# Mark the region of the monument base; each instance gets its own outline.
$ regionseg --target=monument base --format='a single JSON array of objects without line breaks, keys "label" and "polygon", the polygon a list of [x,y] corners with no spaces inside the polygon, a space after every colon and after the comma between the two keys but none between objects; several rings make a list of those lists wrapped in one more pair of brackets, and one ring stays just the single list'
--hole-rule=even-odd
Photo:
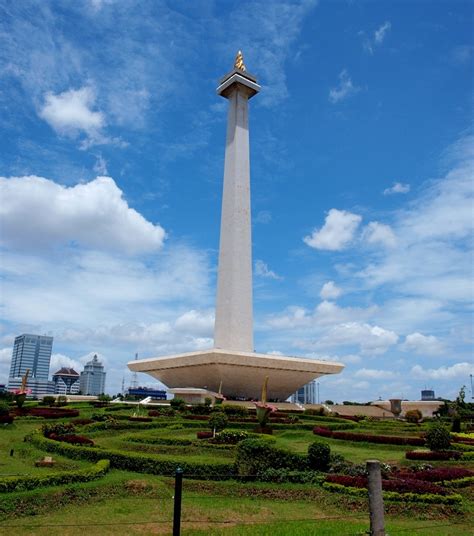
[{"label": "monument base", "polygon": [[177,355],[130,361],[127,366],[130,370],[149,374],[171,389],[193,387],[217,392],[222,381],[222,394],[228,398],[245,399],[259,399],[265,377],[269,376],[268,389],[268,399],[283,401],[305,384],[323,375],[339,373],[345,366],[340,363],[302,358],[214,349],[192,352]]}]

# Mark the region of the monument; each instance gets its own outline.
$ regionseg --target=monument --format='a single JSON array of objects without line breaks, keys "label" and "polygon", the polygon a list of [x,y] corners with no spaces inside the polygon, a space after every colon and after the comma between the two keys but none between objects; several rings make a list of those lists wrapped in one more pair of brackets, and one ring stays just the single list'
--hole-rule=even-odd
[{"label": "monument", "polygon": [[305,384],[323,375],[339,373],[345,366],[340,363],[302,358],[267,355],[254,352],[253,337],[251,213],[250,208],[250,178],[248,101],[260,91],[256,78],[247,72],[240,50],[236,58],[233,70],[223,77],[217,89],[217,94],[229,100],[224,176],[214,338],[214,349],[132,361],[127,364],[131,371],[148,373],[170,388],[182,388],[205,389],[216,392],[222,384],[222,395],[233,398],[255,399],[259,397],[263,383],[268,375],[268,399],[283,401]]}]

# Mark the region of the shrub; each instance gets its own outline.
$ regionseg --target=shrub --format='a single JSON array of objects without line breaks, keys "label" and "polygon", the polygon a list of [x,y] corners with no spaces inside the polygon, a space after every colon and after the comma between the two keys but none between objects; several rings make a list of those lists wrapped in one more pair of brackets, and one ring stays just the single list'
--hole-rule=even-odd
[{"label": "shrub", "polygon": [[407,472],[402,472],[397,475],[408,478],[415,478],[418,480],[433,482],[438,482],[456,480],[474,476],[474,472],[464,468],[454,467],[440,467],[432,469]]},{"label": "shrub", "polygon": [[93,423],[94,421],[91,419],[74,419],[69,423],[75,426],[81,426]]},{"label": "shrub", "polygon": [[[442,495],[446,495],[446,490],[439,486],[430,482],[413,479],[402,479],[397,478],[393,479],[382,479],[382,489],[385,491],[393,491],[399,493],[428,493]],[[363,476],[333,475],[328,475],[326,478],[326,482],[334,483],[346,486],[361,488],[367,488],[367,477]]]},{"label": "shrub", "polygon": [[173,408],[169,407],[158,408],[160,409],[151,410],[147,413],[150,417],[154,417],[167,416],[171,417],[175,415],[175,411]]},{"label": "shrub", "polygon": [[185,409],[186,405],[185,401],[183,399],[179,398],[172,398],[174,399],[170,400],[170,407],[177,411],[181,411]]},{"label": "shrub", "polygon": [[205,397],[204,401],[204,405],[210,407],[212,404],[212,398],[210,397]]},{"label": "shrub", "polygon": [[243,440],[248,439],[248,433],[244,431],[223,431],[215,435],[215,436],[211,441],[212,443],[223,444],[236,444]]},{"label": "shrub", "polygon": [[314,427],[313,433],[320,436],[353,441],[368,442],[382,444],[409,445],[418,446],[423,446],[425,442],[424,438],[416,437],[388,436],[381,435],[365,434],[347,432],[335,431],[325,427]]},{"label": "shrub", "polygon": [[406,412],[405,417],[407,421],[407,422],[411,423],[416,424],[421,421],[422,417],[422,414],[420,410],[416,409],[412,410],[410,410]]},{"label": "shrub", "polygon": [[0,401],[0,416],[5,416],[9,415],[10,407],[8,403]]},{"label": "shrub", "polygon": [[290,470],[286,468],[274,469],[275,468],[270,468],[258,474],[257,479],[264,482],[281,483],[289,483],[312,484],[321,484],[324,480],[325,477],[316,471],[306,471]]},{"label": "shrub", "polygon": [[243,406],[228,404],[224,404],[222,408],[225,414],[230,417],[247,417],[249,416],[249,412],[247,408]]},{"label": "shrub", "polygon": [[56,402],[56,406],[60,407],[65,406],[67,405],[68,401],[67,402],[67,397],[63,395],[59,395],[61,396],[58,396]]},{"label": "shrub", "polygon": [[202,404],[198,404],[190,407],[189,410],[193,415],[208,415],[211,413],[212,409],[210,405]]},{"label": "shrub", "polygon": [[454,415],[452,419],[452,421],[451,432],[456,433],[460,433],[461,431],[461,417],[458,415]]},{"label": "shrub", "polygon": [[42,404],[45,405],[47,405],[51,407],[55,405],[56,400],[54,396],[44,396],[42,400]]},{"label": "shrub", "polygon": [[152,418],[150,417],[131,416],[127,418],[131,421],[142,422],[152,422]]},{"label": "shrub", "polygon": [[37,407],[29,409],[29,415],[33,416],[42,417],[46,419],[53,419],[73,417],[78,417],[80,413],[78,410],[75,410],[63,408],[43,408]]},{"label": "shrub", "polygon": [[425,434],[425,440],[426,444],[431,451],[438,451],[449,450],[451,442],[451,438],[450,434],[448,430],[443,424],[439,423],[433,423]]},{"label": "shrub", "polygon": [[62,436],[70,434],[74,431],[74,425],[70,423],[55,423],[51,424],[43,424],[41,427],[42,434],[46,437],[50,437],[51,435]]},{"label": "shrub", "polygon": [[456,460],[461,458],[462,453],[458,451],[447,450],[443,451],[418,451],[408,451],[404,454],[407,459],[418,460],[426,460],[430,461],[441,460],[449,460],[453,459]]},{"label": "shrub", "polygon": [[214,412],[211,416],[209,420],[209,427],[217,432],[220,432],[225,429],[228,423],[228,419],[226,415],[224,413],[220,412]]},{"label": "shrub", "polygon": [[62,485],[79,482],[85,482],[97,479],[103,477],[109,469],[110,464],[109,460],[102,459],[93,466],[83,469],[59,473],[55,473],[38,476],[28,475],[30,476],[4,477],[0,477],[0,493],[5,493],[9,492],[30,490],[42,487],[58,485]]},{"label": "shrub", "polygon": [[213,433],[208,431],[199,431],[201,432],[197,432],[197,439],[208,439],[213,437]]},{"label": "shrub", "polygon": [[330,459],[330,447],[327,443],[315,442],[308,446],[308,463],[310,468],[314,470],[321,471],[326,471],[329,469]]},{"label": "shrub", "polygon": [[49,434],[49,438],[57,441],[69,443],[77,445],[94,446],[94,442],[90,439],[84,436],[72,434],[64,435]]},{"label": "shrub", "polygon": [[277,469],[284,468],[295,470],[303,470],[307,469],[307,461],[306,457],[280,448],[274,447],[269,441],[260,439],[248,439],[238,443],[237,447],[236,466],[239,475],[257,475],[271,468]]}]

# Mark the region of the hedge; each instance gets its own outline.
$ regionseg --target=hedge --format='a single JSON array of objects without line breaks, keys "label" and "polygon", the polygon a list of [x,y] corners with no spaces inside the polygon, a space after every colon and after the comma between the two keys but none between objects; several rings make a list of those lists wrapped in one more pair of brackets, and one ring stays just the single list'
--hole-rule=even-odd
[{"label": "hedge", "polygon": [[[446,490],[434,483],[415,479],[415,477],[410,478],[404,478],[382,479],[382,487],[384,491],[391,491],[399,493],[424,493],[446,495]],[[363,476],[354,476],[333,474],[326,477],[326,482],[338,484],[350,487],[367,488],[367,477]]]},{"label": "hedge", "polygon": [[191,462],[179,462],[155,458],[137,453],[130,453],[117,450],[75,446],[70,444],[57,442],[43,437],[38,433],[34,433],[26,438],[39,448],[49,452],[55,452],[74,459],[85,459],[93,461],[104,458],[109,459],[111,467],[130,471],[153,474],[173,476],[177,468],[181,468],[186,476],[215,480],[230,478],[235,474],[234,464],[225,463],[202,464]]},{"label": "hedge", "polygon": [[396,478],[417,478],[415,479],[431,482],[436,482],[449,481],[463,479],[466,477],[474,477],[474,472],[468,469],[456,467],[440,467],[432,469],[415,471],[401,471],[396,474]]},{"label": "hedge", "polygon": [[405,445],[420,446],[424,446],[425,442],[424,438],[379,435],[334,431],[325,427],[316,427],[312,430],[314,434],[335,439],[384,444]]},{"label": "hedge", "polygon": [[[446,495],[445,496],[434,494],[401,493],[389,491],[384,491],[383,496],[384,500],[389,501],[419,502],[422,503],[447,504],[447,505],[460,504],[462,501],[462,496],[458,494]],[[342,493],[363,498],[366,498],[368,493],[366,489],[362,488],[350,487],[334,483],[324,482],[322,485],[323,488],[329,491]]]},{"label": "hedge", "polygon": [[[70,483],[85,482],[101,478],[108,472],[110,464],[109,459],[100,459],[94,466],[83,469],[58,473],[54,473],[38,476],[13,476],[0,478],[0,493],[6,493],[16,491],[26,491],[41,487],[70,484]],[[51,439],[46,441],[54,443]]]},{"label": "hedge", "polygon": [[[438,460],[459,460],[462,456],[464,460],[464,454],[461,454],[461,452],[452,450],[446,451],[435,451],[422,450],[418,451],[407,451],[405,454],[406,459],[417,460],[437,461]],[[469,454],[471,453],[464,453]]]}]

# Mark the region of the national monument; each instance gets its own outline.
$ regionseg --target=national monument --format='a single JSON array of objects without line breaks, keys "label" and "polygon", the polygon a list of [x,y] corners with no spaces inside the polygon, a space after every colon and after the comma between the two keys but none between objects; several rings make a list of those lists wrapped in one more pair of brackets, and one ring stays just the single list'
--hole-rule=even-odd
[{"label": "national monument", "polygon": [[217,94],[229,100],[220,240],[214,339],[214,347],[208,350],[132,361],[127,364],[132,371],[148,373],[170,388],[199,388],[217,392],[221,386],[223,396],[234,398],[258,399],[264,380],[268,376],[268,399],[284,401],[301,386],[322,375],[339,373],[345,366],[341,363],[303,358],[278,356],[255,353],[253,342],[252,261],[248,108],[248,101],[260,91],[256,78],[246,71],[240,50],[236,58],[233,70],[223,77],[217,89]]}]

